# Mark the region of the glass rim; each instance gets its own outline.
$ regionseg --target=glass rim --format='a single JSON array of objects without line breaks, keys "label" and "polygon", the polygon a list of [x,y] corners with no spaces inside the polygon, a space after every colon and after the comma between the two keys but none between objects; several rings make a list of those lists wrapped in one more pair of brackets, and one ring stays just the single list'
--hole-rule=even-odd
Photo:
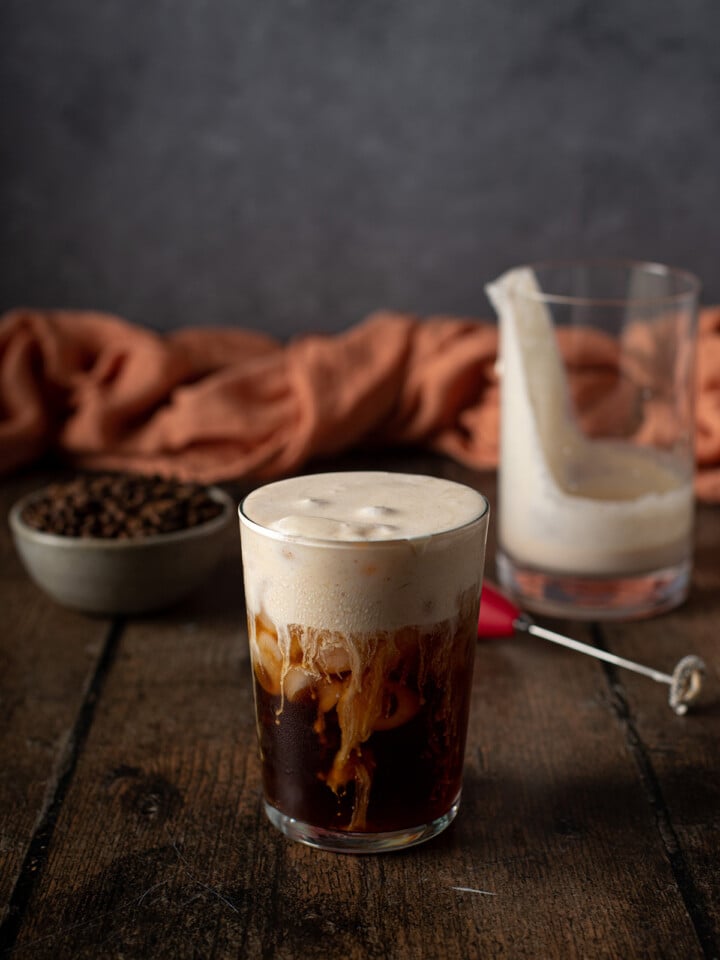
[{"label": "glass rim", "polygon": [[[383,549],[418,544],[432,540],[439,540],[459,534],[470,529],[488,518],[490,510],[490,501],[481,491],[473,490],[481,500],[479,512],[469,520],[446,529],[408,537],[401,537],[378,540],[348,539],[336,539],[289,534],[268,527],[253,519],[246,513],[245,506],[247,500],[255,491],[254,489],[244,496],[237,508],[240,522],[253,531],[269,539],[306,546],[340,549],[356,549],[368,546]],[[457,483],[457,481],[447,481],[451,483]]]},{"label": "glass rim", "polygon": [[529,269],[537,272],[553,269],[594,268],[629,272],[633,269],[640,269],[650,274],[676,277],[687,286],[680,292],[657,296],[599,297],[572,295],[542,291],[538,293],[523,291],[518,293],[519,297],[539,303],[550,303],[579,306],[614,306],[618,307],[632,305],[653,306],[676,303],[698,297],[702,284],[700,278],[690,271],[653,261],[616,258],[559,258],[534,261],[511,268],[511,272],[517,269]]}]

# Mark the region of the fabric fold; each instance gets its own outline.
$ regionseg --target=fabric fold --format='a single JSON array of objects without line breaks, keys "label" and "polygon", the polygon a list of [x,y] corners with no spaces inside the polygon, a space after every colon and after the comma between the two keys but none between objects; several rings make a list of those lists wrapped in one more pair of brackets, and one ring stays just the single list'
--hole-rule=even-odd
[{"label": "fabric fold", "polygon": [[[206,482],[281,476],[297,470],[314,457],[329,456],[359,446],[413,445],[440,452],[478,469],[496,466],[498,452],[499,388],[496,367],[498,340],[495,323],[452,317],[419,318],[392,311],[378,311],[353,328],[336,335],[305,335],[284,344],[262,333],[243,329],[192,328],[163,335],[105,314],[85,311],[44,311],[25,309],[9,312],[0,321],[0,472],[10,472],[53,450],[81,468],[132,470]],[[720,307],[701,312],[697,365],[697,494],[703,500],[720,502]],[[633,403],[634,382],[618,377],[613,343],[590,331],[562,345],[571,366],[571,388],[590,398],[617,379],[619,404]],[[598,430],[612,423],[612,406],[599,400],[591,415]]]}]

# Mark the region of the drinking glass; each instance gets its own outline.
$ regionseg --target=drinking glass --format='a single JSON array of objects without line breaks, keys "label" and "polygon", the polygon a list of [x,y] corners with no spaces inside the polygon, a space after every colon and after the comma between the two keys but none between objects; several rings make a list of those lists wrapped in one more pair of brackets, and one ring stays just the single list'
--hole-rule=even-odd
[{"label": "drinking glass", "polygon": [[526,609],[548,614],[590,619],[647,617],[682,603],[688,591],[692,559],[694,450],[693,445],[693,367],[699,281],[692,274],[653,263],[618,261],[543,262],[510,270],[487,288],[500,321],[501,418],[497,571],[500,582]]},{"label": "drinking glass", "polygon": [[291,838],[325,849],[353,853],[376,852],[410,846],[436,835],[454,819],[459,806],[488,515],[486,498],[464,485],[431,477],[368,471],[292,478],[259,488],[245,499],[239,510],[252,667],[266,812],[272,823]]}]

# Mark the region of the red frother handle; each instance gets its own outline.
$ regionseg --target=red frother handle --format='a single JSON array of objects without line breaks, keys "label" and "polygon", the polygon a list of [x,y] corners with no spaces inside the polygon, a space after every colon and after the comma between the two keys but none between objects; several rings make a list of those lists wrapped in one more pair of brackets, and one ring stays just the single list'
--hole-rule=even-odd
[{"label": "red frother handle", "polygon": [[485,581],[482,588],[478,630],[478,636],[482,638],[496,638],[512,636],[515,632],[515,622],[520,615],[520,610],[489,581]]}]

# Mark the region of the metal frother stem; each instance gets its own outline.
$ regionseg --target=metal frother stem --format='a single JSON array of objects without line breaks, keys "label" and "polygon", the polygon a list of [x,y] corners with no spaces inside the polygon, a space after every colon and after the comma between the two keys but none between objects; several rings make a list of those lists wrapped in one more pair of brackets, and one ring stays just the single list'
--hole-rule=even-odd
[{"label": "metal frother stem", "polygon": [[683,657],[676,666],[672,675],[609,653],[537,625],[525,615],[520,615],[514,622],[515,628],[620,667],[648,677],[657,682],[670,685],[669,702],[676,714],[683,715],[687,712],[688,706],[700,693],[706,666],[700,657],[692,655]]}]

